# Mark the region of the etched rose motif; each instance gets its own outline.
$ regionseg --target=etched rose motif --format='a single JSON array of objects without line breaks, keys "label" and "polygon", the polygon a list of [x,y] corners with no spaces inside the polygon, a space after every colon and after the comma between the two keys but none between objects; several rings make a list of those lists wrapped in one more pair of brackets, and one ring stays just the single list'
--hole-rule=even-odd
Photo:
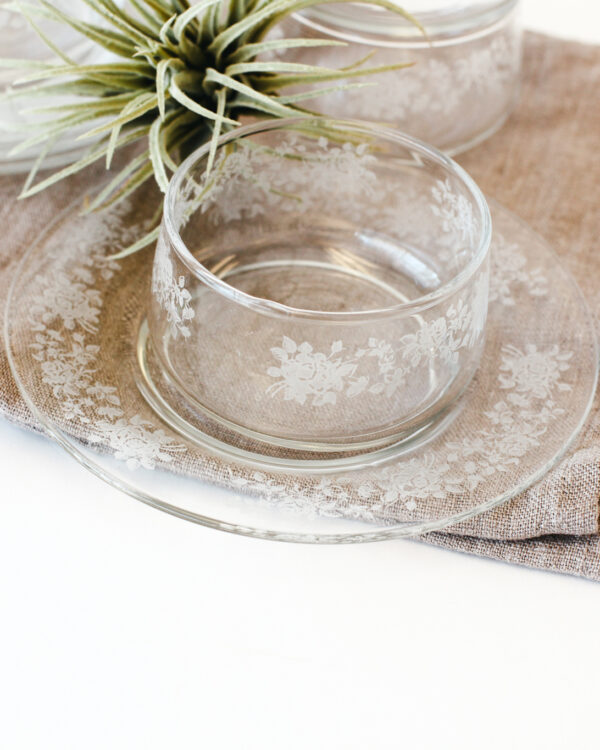
[{"label": "etched rose motif", "polygon": [[35,357],[41,361],[42,381],[52,387],[53,393],[57,397],[68,397],[73,398],[79,396],[83,390],[89,386],[94,369],[90,366],[100,349],[95,345],[87,345],[81,334],[74,334],[70,349],[63,349],[57,348],[58,343],[55,337],[49,336],[45,339],[49,342],[48,350],[44,353],[42,349]]},{"label": "etched rose motif", "polygon": [[74,421],[76,420],[84,424],[89,424],[92,420],[87,416],[86,409],[93,405],[92,399],[67,399],[62,404],[64,416],[67,421]]},{"label": "etched rose motif", "polygon": [[96,410],[98,415],[109,419],[113,419],[123,415],[120,398],[118,397],[116,388],[111,386],[107,386],[97,382],[86,389],[86,394],[94,399],[97,405]]},{"label": "etched rose motif", "polygon": [[152,278],[152,292],[161,308],[165,311],[171,334],[175,339],[180,334],[187,339],[191,334],[189,323],[195,316],[195,312],[191,305],[191,294],[185,287],[185,276],[180,276],[175,280],[173,263],[169,256],[169,249],[166,242],[161,238],[158,243],[154,262]]},{"label": "etched rose motif", "polygon": [[[271,352],[280,363],[279,367],[270,367],[267,371],[268,376],[281,379],[269,387],[267,391],[273,395],[281,391],[285,400],[293,400],[304,405],[308,397],[312,395],[312,405],[336,404],[337,393],[343,391],[347,384],[346,380],[356,372],[357,364],[353,361],[344,361],[339,355],[343,349],[342,341],[336,341],[332,343],[329,355],[313,351],[313,347],[307,341],[298,345],[288,337],[284,337],[282,347],[272,347]],[[360,386],[353,382],[357,394],[366,383],[361,382]]]},{"label": "etched rose motif", "polygon": [[447,462],[439,462],[433,454],[429,454],[421,458],[414,458],[383,468],[378,474],[373,491],[380,498],[375,508],[384,508],[402,502],[408,510],[414,510],[416,506],[415,499],[430,497],[444,497],[446,493],[444,478],[451,468]]},{"label": "etched rose motif", "polygon": [[435,354],[435,353],[443,343],[445,339],[447,327],[445,318],[440,318],[424,325],[414,334],[407,334],[401,338],[400,342],[402,349],[402,357],[407,360],[413,368],[418,366],[422,360]]},{"label": "etched rose motif", "polygon": [[434,215],[441,219],[442,229],[465,242],[472,243],[476,232],[476,224],[471,203],[465,196],[455,193],[448,177],[444,180],[436,180],[436,186],[432,188],[432,195],[437,204],[430,206]]},{"label": "etched rose motif", "polygon": [[356,205],[358,200],[375,193],[378,178],[372,168],[376,160],[365,143],[359,144],[345,143],[338,145],[323,137],[312,143],[310,150],[297,134],[291,134],[275,149],[256,148],[256,144],[239,143],[235,152],[221,151],[217,157],[214,170],[208,183],[204,180],[199,188],[197,184],[190,185],[180,216],[184,220],[185,214],[195,207],[203,213],[209,213],[209,220],[214,223],[248,220],[274,212],[304,213],[315,209],[348,212]]},{"label": "etched rose motif", "polygon": [[94,441],[107,440],[117,459],[125,461],[129,469],[135,469],[141,466],[150,470],[154,469],[157,461],[169,463],[173,460],[172,452],[186,450],[183,446],[174,446],[174,438],[169,437],[162,429],[153,429],[153,424],[136,415],[130,419],[120,418],[114,422],[102,421],[96,423],[99,433]]},{"label": "etched rose motif", "polygon": [[497,447],[502,456],[509,458],[520,458],[526,454],[531,447],[538,444],[537,435],[531,435],[524,432],[516,432],[507,434],[497,442]]},{"label": "etched rose motif", "polygon": [[44,382],[52,387],[53,393],[56,397],[65,396],[77,396],[81,390],[88,385],[92,370],[88,369],[81,365],[72,361],[59,359],[46,360],[42,363],[41,368]]},{"label": "etched rose motif", "polygon": [[412,368],[418,367],[423,360],[427,361],[438,357],[448,364],[455,364],[458,360],[458,352],[463,346],[462,336],[457,338],[454,334],[462,329],[470,319],[470,310],[467,316],[463,315],[464,309],[455,309],[451,307],[448,312],[448,318],[441,317],[424,324],[415,334],[407,334],[400,339],[400,345],[403,359],[409,362]]},{"label": "etched rose motif", "polygon": [[[452,48],[428,49],[426,54],[408,55],[407,60],[418,63],[402,71],[402,85],[397,85],[397,72],[382,73],[376,84],[359,88],[334,91],[327,94],[325,109],[335,116],[356,116],[357,112],[368,112],[371,119],[397,123],[403,129],[414,130],[415,123],[433,123],[435,129],[435,115],[441,115],[451,123],[465,121],[465,112],[472,108],[475,97],[485,97],[486,101],[502,101],[511,95],[512,85],[520,63],[520,46],[515,34],[511,31],[494,35],[493,41],[486,39],[485,45],[473,44],[459,54],[453,53]],[[351,48],[335,47],[320,53],[319,62],[331,68],[350,67],[355,61]],[[379,48],[377,55],[379,64],[399,62],[397,48]],[[285,59],[300,62],[315,62],[305,51],[292,52],[285,50]],[[490,108],[481,106],[481,111]]]},{"label": "etched rose motif", "polygon": [[[267,375],[279,380],[266,389],[271,396],[281,393],[286,400],[304,404],[312,396],[311,405],[336,404],[339,393],[351,398],[363,392],[374,395],[384,394],[389,397],[406,382],[407,375],[424,361],[440,360],[453,368],[458,362],[460,349],[474,346],[482,331],[485,315],[484,305],[487,299],[487,276],[483,275],[479,280],[472,303],[477,305],[478,323],[473,325],[473,309],[460,298],[448,308],[445,315],[428,322],[421,321],[416,333],[404,335],[394,344],[382,339],[369,338],[366,345],[350,350],[340,341],[332,342],[329,353],[317,352],[309,342],[298,344],[288,337],[283,337],[282,346],[271,348],[271,353],[280,364],[268,368]],[[371,360],[377,361],[369,366]]]},{"label": "etched rose motif", "polygon": [[549,351],[539,351],[535,345],[529,343],[523,351],[513,346],[505,346],[502,351],[502,363],[500,367],[501,373],[499,378],[502,389],[516,387],[517,392],[530,394],[536,398],[549,399],[554,386],[559,390],[570,390],[571,386],[560,382],[563,373],[569,369],[569,362],[573,353],[560,353],[559,347],[555,344]]},{"label": "etched rose motif", "polygon": [[67,257],[69,271],[36,278],[35,302],[31,308],[31,330],[36,332],[31,346],[32,356],[39,364],[42,381],[50,388],[64,419],[86,425],[93,424],[95,429],[91,442],[103,442],[115,450],[115,456],[127,462],[130,468],[141,466],[152,469],[158,459],[169,463],[174,453],[185,451],[185,446],[179,445],[162,430],[136,416],[126,420],[116,387],[98,381],[95,376],[100,348],[93,340],[102,304],[101,294],[93,287],[98,274],[107,281],[120,266],[114,261],[107,261],[100,247],[111,241],[112,232],[119,231],[121,238],[129,239],[129,233],[136,233],[136,227],[122,228],[119,213],[108,211],[95,219],[93,249],[90,253],[90,238],[88,234],[85,246],[75,243],[69,247],[71,255]]},{"label": "etched rose motif", "polygon": [[494,405],[493,409],[485,412],[485,416],[489,419],[490,423],[495,426],[500,426],[506,429],[510,429],[514,427],[515,423],[515,416],[514,406],[503,400],[501,400]]},{"label": "etched rose motif", "polygon": [[492,255],[492,273],[490,277],[489,302],[498,302],[506,306],[515,306],[515,301],[511,287],[516,283],[525,284],[531,296],[542,297],[548,294],[548,281],[541,268],[527,269],[527,260],[525,256],[519,249],[517,244],[507,242],[502,235],[496,233]]},{"label": "etched rose motif", "polygon": [[42,322],[47,325],[56,319],[60,319],[67,330],[73,330],[77,324],[89,332],[93,332],[97,326],[99,319],[101,304],[101,298],[98,291],[70,278],[65,273],[58,273],[55,278],[54,283],[47,286],[33,312],[39,312]]}]

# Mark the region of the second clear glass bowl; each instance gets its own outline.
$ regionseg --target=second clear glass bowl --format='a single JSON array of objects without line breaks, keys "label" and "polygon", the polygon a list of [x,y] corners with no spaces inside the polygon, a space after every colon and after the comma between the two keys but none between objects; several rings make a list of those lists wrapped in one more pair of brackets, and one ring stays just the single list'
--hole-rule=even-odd
[{"label": "second clear glass bowl", "polygon": [[348,82],[377,83],[361,88],[349,89],[321,96],[308,104],[328,116],[365,118],[390,124],[451,154],[460,152],[490,136],[503,124],[513,107],[518,93],[521,65],[521,35],[518,0],[409,0],[398,3],[416,17],[425,29],[426,36],[415,26],[396,14],[381,8],[358,3],[324,4],[295,15],[275,32],[290,37],[316,37],[325,41],[344,42],[347,46],[308,48],[286,51],[285,60],[334,68],[351,66],[374,51],[367,65],[410,63],[410,67],[376,75],[369,78],[351,78]]}]

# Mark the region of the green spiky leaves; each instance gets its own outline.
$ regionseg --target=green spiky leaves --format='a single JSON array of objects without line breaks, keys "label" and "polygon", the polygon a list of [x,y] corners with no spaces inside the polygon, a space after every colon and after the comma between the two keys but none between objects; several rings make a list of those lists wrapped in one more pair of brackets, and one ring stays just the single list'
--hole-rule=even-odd
[{"label": "green spiky leaves", "polygon": [[[102,158],[110,168],[115,152],[132,143],[146,141],[146,147],[121,168],[90,204],[90,211],[122,200],[152,177],[163,192],[183,153],[211,140],[209,167],[213,160],[219,134],[236,127],[245,114],[265,117],[314,116],[300,104],[309,95],[287,92],[289,87],[334,83],[323,91],[365,84],[347,82],[349,78],[378,73],[406,65],[365,67],[360,60],[352,69],[337,70],[262,58],[263,53],[281,53],[290,48],[344,44],[331,40],[268,38],[268,32],[288,15],[314,5],[345,0],[130,0],[126,3],[113,0],[73,0],[73,4],[89,6],[98,20],[94,24],[61,11],[46,0],[17,0],[2,7],[23,14],[60,62],[34,65],[31,61],[0,61],[0,65],[22,66],[25,73],[9,96],[19,96],[31,110],[37,97],[60,97],[60,104],[36,108],[48,118],[12,151],[16,154],[39,146],[40,156],[26,181],[21,197],[30,196]],[[40,18],[66,24],[106,52],[106,62],[78,65],[54,45],[38,25]],[[74,131],[79,139],[95,138],[91,150],[76,162],[42,180],[34,182],[45,153],[56,139]],[[391,0],[362,0],[402,15],[413,23],[418,23]],[[151,243],[157,234],[154,229],[135,249]]]}]

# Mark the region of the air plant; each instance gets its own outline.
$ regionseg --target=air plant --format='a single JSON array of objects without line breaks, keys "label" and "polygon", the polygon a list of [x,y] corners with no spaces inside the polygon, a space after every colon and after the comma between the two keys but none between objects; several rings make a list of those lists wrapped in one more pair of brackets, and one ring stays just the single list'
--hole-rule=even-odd
[{"label": "air plant", "polygon": [[[40,146],[40,154],[25,183],[20,198],[31,196],[104,157],[108,169],[116,152],[137,141],[145,143],[92,199],[87,210],[95,210],[121,201],[153,177],[163,193],[183,156],[202,143],[210,142],[208,169],[212,163],[220,134],[238,126],[241,118],[247,115],[270,118],[312,116],[318,114],[303,107],[302,101],[341,88],[368,85],[351,79],[404,67],[406,63],[366,67],[367,57],[346,68],[336,69],[284,61],[285,50],[292,48],[343,45],[340,41],[303,38],[277,38],[269,32],[290,14],[326,2],[344,2],[349,0],[129,0],[126,4],[110,0],[73,0],[73,4],[90,6],[99,19],[92,24],[59,9],[46,0],[9,2],[2,7],[23,14],[60,61],[44,64],[28,60],[0,60],[0,65],[30,69],[6,96],[18,96],[28,104],[35,97],[61,97],[61,101],[35,110],[51,116],[12,150],[14,154]],[[39,26],[40,17],[67,25],[108,53],[106,62],[78,64],[62,52]],[[34,182],[45,156],[55,140],[70,133],[79,139],[95,139],[89,151],[80,159],[40,181]],[[391,0],[362,0],[366,3],[392,11],[418,25],[414,18]],[[131,253],[151,243],[158,234],[158,226],[120,255]]]}]

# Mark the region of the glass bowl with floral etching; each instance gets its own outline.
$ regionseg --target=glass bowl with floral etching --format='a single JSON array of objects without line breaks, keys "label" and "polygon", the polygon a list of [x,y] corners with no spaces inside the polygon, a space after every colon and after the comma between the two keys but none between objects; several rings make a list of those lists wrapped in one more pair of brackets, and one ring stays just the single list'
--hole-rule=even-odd
[{"label": "glass bowl with floral etching", "polygon": [[488,254],[492,226],[485,199],[471,178],[449,158],[408,136],[361,122],[294,119],[242,127],[221,138],[210,172],[208,146],[190,155],[176,174],[166,195],[163,225],[155,254],[148,334],[140,346],[149,352],[159,374],[152,383],[167,381],[177,420],[207,436],[247,450],[308,460],[353,462],[388,456],[436,433],[447,423],[477,367],[484,342],[488,294]]},{"label": "glass bowl with floral etching", "polygon": [[[355,3],[327,3],[294,15],[278,33],[291,37],[311,37],[345,45],[291,49],[285,52],[285,60],[335,68],[353,65],[370,54],[368,66],[409,63],[411,67],[386,72],[370,78],[353,77],[345,82],[367,84],[342,91],[330,92],[315,99],[314,106],[329,116],[366,118],[393,125],[452,154],[457,153],[481,141],[496,131],[505,121],[515,102],[519,86],[521,63],[521,35],[518,0],[408,0],[399,4],[418,19],[424,31],[395,13],[377,7]],[[320,83],[315,88],[331,88],[331,84]]]}]

